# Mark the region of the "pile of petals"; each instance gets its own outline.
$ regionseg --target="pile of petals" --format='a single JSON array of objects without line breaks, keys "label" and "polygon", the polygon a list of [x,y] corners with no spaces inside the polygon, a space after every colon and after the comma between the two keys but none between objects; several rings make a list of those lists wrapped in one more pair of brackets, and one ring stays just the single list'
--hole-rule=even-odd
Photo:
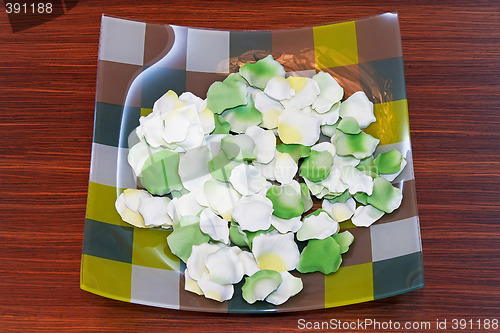
[{"label": "pile of petals", "polygon": [[[222,81],[211,84],[205,101],[188,92],[178,95],[170,90],[155,102],[152,113],[140,119],[140,123],[135,132],[140,141],[129,149],[128,161],[140,183],[140,189],[125,189],[116,202],[116,208],[124,221],[140,228],[162,227],[173,230],[166,239],[170,250],[187,265],[184,273],[186,290],[221,302],[233,298],[234,285],[243,280],[242,295],[247,302],[265,301],[279,306],[304,288],[301,279],[290,274],[295,270],[301,273],[318,272],[329,274],[336,272],[342,263],[342,254],[347,252],[354,239],[348,230],[340,232],[340,222],[349,221],[359,227],[368,227],[387,213],[392,212],[401,205],[402,192],[391,183],[407,164],[400,152],[394,149],[373,157],[379,140],[362,131],[375,120],[372,103],[361,90],[344,99],[344,90],[331,75],[321,71],[311,78],[290,76],[286,79],[284,68],[270,56],[253,63],[248,63]],[[321,209],[313,210],[313,197],[322,201]]]}]

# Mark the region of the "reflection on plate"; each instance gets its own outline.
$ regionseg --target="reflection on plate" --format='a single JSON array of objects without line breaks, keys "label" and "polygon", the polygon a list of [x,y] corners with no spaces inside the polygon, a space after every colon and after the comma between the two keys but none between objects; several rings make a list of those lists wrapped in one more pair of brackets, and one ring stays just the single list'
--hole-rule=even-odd
[{"label": "reflection on plate", "polygon": [[[312,27],[264,31],[222,31],[147,23],[103,16],[99,52],[94,133],[81,269],[81,288],[103,296],[129,302],[175,309],[217,312],[258,312],[293,311],[327,308],[388,297],[423,287],[423,265],[410,140],[400,32],[397,13],[386,14],[350,21]],[[341,227],[350,231],[356,237],[338,272],[330,275],[292,273],[302,278],[304,285],[303,291],[279,307],[260,301],[249,306],[241,297],[241,283],[236,285],[233,299],[223,303],[209,300],[184,290],[183,265],[169,250],[165,239],[170,231],[136,229],[123,222],[114,207],[115,200],[124,188],[135,188],[137,184],[127,160],[128,149],[134,139],[130,134],[137,125],[139,117],[149,113],[155,100],[170,89],[178,93],[190,91],[204,99],[211,82],[223,80],[230,72],[236,72],[241,64],[263,58],[270,54],[285,67],[287,75],[312,76],[319,70],[329,72],[345,88],[345,98],[362,89],[372,101],[377,121],[365,131],[382,141],[375,154],[395,148],[402,152],[408,163],[404,171],[392,183],[403,190],[402,206],[368,228],[357,228],[349,222],[342,222]]]}]

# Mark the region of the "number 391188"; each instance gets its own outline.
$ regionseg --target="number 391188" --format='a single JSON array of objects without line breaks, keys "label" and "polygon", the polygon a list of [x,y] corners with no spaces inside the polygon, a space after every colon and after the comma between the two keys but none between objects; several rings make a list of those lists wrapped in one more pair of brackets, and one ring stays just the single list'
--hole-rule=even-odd
[{"label": "number 391188", "polygon": [[40,2],[40,3],[13,3],[5,2],[6,14],[51,14],[53,10],[52,3],[48,2],[49,3],[44,3]]}]

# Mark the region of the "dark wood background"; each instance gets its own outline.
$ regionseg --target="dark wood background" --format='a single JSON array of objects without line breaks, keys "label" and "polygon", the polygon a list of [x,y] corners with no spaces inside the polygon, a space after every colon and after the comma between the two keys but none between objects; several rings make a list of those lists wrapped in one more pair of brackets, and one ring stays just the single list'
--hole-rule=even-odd
[{"label": "dark wood background", "polygon": [[[0,238],[0,331],[68,330],[83,331],[169,331],[173,330],[220,331],[268,331],[297,329],[298,319],[313,321],[372,319],[380,321],[431,321],[447,319],[449,331],[452,319],[500,319],[500,23],[500,3],[496,1],[385,1],[320,1],[204,1],[154,2],[93,0],[80,2],[69,13],[49,22],[22,32],[12,33],[6,13],[0,13]],[[230,315],[184,312],[122,303],[79,290],[79,273],[91,149],[100,18],[102,13],[140,20],[219,29],[269,29],[318,24],[382,13],[398,10],[402,34],[416,183],[425,267],[426,288],[396,297],[355,305],[309,312],[265,315]]]}]

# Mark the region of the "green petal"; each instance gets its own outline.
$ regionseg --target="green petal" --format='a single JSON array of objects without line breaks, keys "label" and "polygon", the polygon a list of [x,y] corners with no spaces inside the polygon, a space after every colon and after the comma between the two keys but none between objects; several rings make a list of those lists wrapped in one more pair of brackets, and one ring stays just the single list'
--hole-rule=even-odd
[{"label": "green petal", "polygon": [[223,138],[222,137],[220,149],[225,152],[227,158],[231,160],[233,159],[237,161],[248,161],[253,160],[257,158],[257,147],[255,143],[251,138],[251,137],[245,134],[238,135],[230,135]]},{"label": "green petal", "polygon": [[332,125],[322,125],[321,128],[321,133],[326,136],[329,137],[333,137],[337,131],[338,124],[340,123],[340,119],[339,121]]},{"label": "green petal", "polygon": [[354,194],[354,199],[358,202],[364,205],[366,205],[368,204],[367,200],[368,198],[368,194],[363,192],[356,192],[358,193]]},{"label": "green petal", "polygon": [[307,158],[305,158],[300,168],[300,176],[304,177],[311,181],[316,182],[324,180],[329,174],[331,168],[333,164],[333,156],[327,151],[321,151],[321,152],[312,150]]},{"label": "green petal", "polygon": [[198,245],[209,242],[210,238],[209,236],[201,232],[198,222],[184,226],[178,226],[167,238],[167,242],[172,253],[178,257],[184,262],[187,262],[187,260],[191,254],[192,249],[193,245]]},{"label": "green petal", "polygon": [[401,153],[396,149],[392,149],[388,151],[380,154],[379,154],[375,160],[375,164],[377,167],[380,173],[387,174],[392,174],[397,172],[400,170],[403,157]]},{"label": "green petal", "polygon": [[304,212],[306,212],[310,210],[313,206],[313,202],[308,188],[306,184],[304,183],[300,183],[301,195],[304,206]]},{"label": "green petal", "polygon": [[332,236],[335,241],[339,244],[341,254],[346,253],[349,249],[350,245],[352,244],[354,240],[354,236],[347,230],[344,231],[340,233],[336,234]]},{"label": "green petal", "polygon": [[342,262],[341,252],[339,244],[331,237],[326,238],[321,240],[317,239],[311,239],[301,253],[300,260],[297,270],[301,273],[309,273],[318,271],[324,274],[329,274],[337,271]]},{"label": "green petal", "polygon": [[278,288],[282,281],[282,277],[280,273],[276,271],[270,270],[260,270],[255,273],[251,276],[245,278],[245,282],[242,288],[242,295],[245,300],[250,304],[252,304],[259,300],[264,300],[270,294]]},{"label": "green petal", "polygon": [[342,193],[338,195],[325,195],[327,196],[323,197],[332,203],[345,203],[350,197],[351,199],[351,193],[350,195],[349,190],[347,190]]},{"label": "green petal", "polygon": [[262,123],[263,119],[262,113],[257,109],[255,107],[253,99],[250,92],[247,97],[248,102],[247,104],[228,109],[225,110],[222,116],[231,126],[231,130],[237,133],[244,133],[248,127],[258,125]]},{"label": "green petal", "polygon": [[367,203],[370,204],[376,208],[383,211],[387,213],[391,213],[400,206],[402,199],[402,193],[400,189],[395,187],[387,180],[383,178],[375,178],[373,186],[373,191],[372,195],[368,196]]},{"label": "green petal", "polygon": [[368,134],[361,132],[358,134],[345,134],[339,131],[333,140],[337,150],[337,154],[341,156],[346,156],[351,155],[358,159],[361,159],[372,155],[376,147],[380,141]]},{"label": "green petal", "polygon": [[339,123],[337,128],[346,134],[357,134],[361,132],[361,130],[358,123],[355,118],[349,117],[344,117]]},{"label": "green petal", "polygon": [[229,134],[229,133],[231,129],[231,125],[217,114],[216,115],[215,113],[214,118],[215,127],[211,134]]},{"label": "green petal", "polygon": [[240,162],[230,159],[228,159],[226,153],[221,150],[218,154],[211,159],[208,164],[210,172],[213,178],[221,181],[228,182],[232,171],[235,167],[241,164]]},{"label": "green petal", "polygon": [[296,164],[300,158],[303,158],[309,156],[311,149],[311,147],[302,145],[300,144],[289,144],[281,143],[276,146],[276,148],[279,152],[283,153],[287,153],[295,160]]},{"label": "green petal", "polygon": [[361,160],[360,162],[355,168],[374,178],[380,177],[379,176],[379,172],[377,167],[372,157],[370,156],[366,158]]},{"label": "green petal", "polygon": [[142,176],[139,178],[142,186],[143,186],[152,194],[161,195],[165,195],[174,190],[180,190],[183,188],[178,171],[180,158],[178,153],[167,150],[163,150],[152,155],[145,162],[141,172]]},{"label": "green petal", "polygon": [[304,212],[304,202],[303,204],[301,193],[297,192],[293,186],[289,185],[280,185],[282,186],[272,185],[268,190],[265,196],[272,201],[274,210],[273,214],[281,218],[286,219],[290,219],[294,217],[299,216]]},{"label": "green petal", "polygon": [[229,232],[229,237],[231,241],[231,242],[240,247],[245,247],[249,246],[250,243],[247,237],[245,232],[241,230],[241,229],[237,223],[233,221],[232,220],[230,225]]},{"label": "green petal", "polygon": [[211,110],[214,114],[221,114],[224,110],[247,104],[247,86],[243,83],[235,80],[230,82],[214,82],[209,88],[207,92],[207,108]]},{"label": "green petal", "polygon": [[271,55],[268,56],[254,63],[247,63],[240,67],[239,72],[244,79],[252,86],[257,88],[264,89],[268,81],[272,78],[276,76],[280,76],[285,77],[285,71],[283,67],[279,62],[275,61]]}]

